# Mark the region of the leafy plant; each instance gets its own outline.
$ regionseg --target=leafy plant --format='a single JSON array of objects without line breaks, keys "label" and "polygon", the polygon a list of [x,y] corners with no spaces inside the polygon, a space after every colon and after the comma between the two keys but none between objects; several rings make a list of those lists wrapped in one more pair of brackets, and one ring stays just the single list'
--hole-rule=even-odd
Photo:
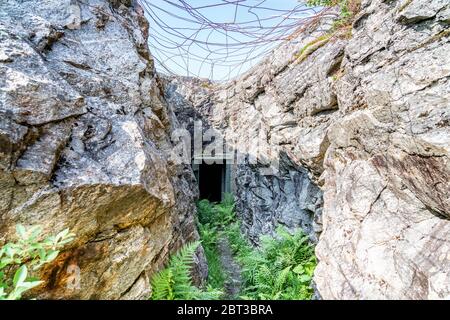
[{"label": "leafy plant", "polygon": [[334,39],[338,38],[343,39],[349,39],[352,35],[352,24],[356,15],[360,10],[361,4],[361,0],[300,0],[308,6],[315,7],[339,7],[339,18],[334,21],[330,30],[329,31],[308,43],[296,53],[295,52],[294,58],[297,63],[300,63],[317,50]]},{"label": "leafy plant", "polygon": [[217,228],[213,226],[209,223],[203,224],[205,225],[199,224],[198,227],[200,236],[208,265],[208,277],[207,281],[209,285],[215,288],[222,290],[224,286],[225,277],[220,257],[217,246],[218,240],[218,232]]},{"label": "leafy plant", "polygon": [[336,5],[337,1],[335,0],[307,0],[305,1],[306,5],[311,6],[318,6],[327,7],[331,6]]},{"label": "leafy plant", "polygon": [[204,290],[199,289],[193,285],[191,275],[191,269],[194,262],[193,258],[196,250],[200,243],[201,242],[194,242],[181,248],[176,254],[171,257],[167,267],[153,276],[151,280],[152,292],[151,299],[156,300],[204,300],[217,299],[222,293],[221,291],[208,287]]},{"label": "leafy plant", "polygon": [[334,21],[333,26],[331,30],[331,34],[336,33],[337,31],[337,36],[341,37],[347,37],[351,36],[351,25],[356,15],[360,10],[361,4],[361,0],[306,0],[305,3],[307,6],[318,7],[339,7],[339,19]]},{"label": "leafy plant", "polygon": [[234,198],[232,194],[226,193],[225,192],[223,201],[217,204],[212,203],[207,200],[202,200],[198,202],[198,215],[200,224],[210,224],[214,227],[219,229],[223,228],[231,223],[235,219],[234,206]]},{"label": "leafy plant", "polygon": [[302,231],[298,231],[292,235],[283,228],[278,228],[276,237],[263,236],[261,239],[261,247],[244,255],[240,255],[239,259],[243,267],[243,276],[245,283],[244,297],[251,299],[271,299],[300,300],[311,299],[313,291],[310,285],[316,262],[313,248],[309,243],[308,237],[304,235]]},{"label": "leafy plant", "polygon": [[237,221],[235,221],[224,231],[229,241],[232,250],[234,255],[236,255],[238,259],[246,256],[251,253],[254,249],[249,242],[245,237],[241,230],[241,224]]},{"label": "leafy plant", "polygon": [[[245,299],[311,299],[313,292],[310,284],[316,263],[316,259],[314,255],[314,250],[307,237],[300,231],[291,234],[283,228],[278,228],[276,237],[263,236],[260,240],[260,247],[256,248],[251,245],[242,232],[240,222],[235,218],[234,205],[234,199],[228,196],[219,204],[213,204],[204,199],[198,203],[199,213],[199,231],[207,256],[210,272],[218,267],[214,266],[211,270],[211,263],[219,253],[215,252],[212,257],[208,257],[208,250],[214,250],[218,237],[226,236],[235,257],[241,266],[243,282],[241,296]],[[215,285],[223,285],[223,282],[215,282],[210,273],[209,282]]]},{"label": "leafy plant", "polygon": [[217,246],[219,238],[223,232],[235,219],[234,208],[234,198],[232,194],[226,194],[222,197],[224,198],[221,203],[212,203],[207,200],[202,200],[198,202],[198,229],[208,264],[208,277],[207,281],[210,286],[219,290],[223,290],[225,281],[226,279],[224,269],[220,258],[220,254]]},{"label": "leafy plant", "polygon": [[324,7],[329,7],[338,6],[340,10],[340,16],[341,20],[343,19],[347,19],[356,14],[359,10],[360,4],[360,0],[306,0],[305,3],[308,6],[319,7],[317,6]]},{"label": "leafy plant", "polygon": [[30,276],[30,272],[36,271],[45,264],[54,260],[59,255],[59,250],[64,245],[72,241],[74,235],[66,229],[54,236],[50,236],[41,241],[39,239],[43,229],[39,226],[35,226],[28,229],[20,224],[16,226],[16,232],[18,237],[18,241],[5,244],[0,250],[0,300],[15,300],[20,299],[25,292],[43,283],[37,278]]}]

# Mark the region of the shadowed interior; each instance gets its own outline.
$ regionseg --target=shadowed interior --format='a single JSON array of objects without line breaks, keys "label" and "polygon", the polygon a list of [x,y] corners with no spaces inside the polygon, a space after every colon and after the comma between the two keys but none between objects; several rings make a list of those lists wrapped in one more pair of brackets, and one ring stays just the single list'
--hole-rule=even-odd
[{"label": "shadowed interior", "polygon": [[222,195],[222,191],[224,171],[225,166],[222,164],[201,164],[199,167],[198,178],[200,194],[200,199],[207,199],[212,202],[217,202],[221,201]]}]

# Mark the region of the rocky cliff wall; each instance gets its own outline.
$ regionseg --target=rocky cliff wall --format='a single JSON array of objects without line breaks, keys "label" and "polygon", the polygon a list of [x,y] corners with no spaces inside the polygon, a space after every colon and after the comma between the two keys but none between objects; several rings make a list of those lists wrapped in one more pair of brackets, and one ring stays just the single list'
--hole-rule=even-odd
[{"label": "rocky cliff wall", "polygon": [[[450,292],[450,184],[449,148],[450,144],[450,10],[448,0],[361,0],[361,10],[350,29],[338,35],[332,32],[333,18],[323,19],[320,25],[303,30],[300,36],[276,49],[271,56],[239,79],[222,85],[194,79],[158,79],[147,46],[147,25],[140,7],[130,0],[1,1],[0,7],[0,244],[14,237],[14,224],[42,225],[47,234],[69,227],[78,237],[43,273],[45,284],[37,293],[41,298],[64,298],[139,299],[149,295],[148,277],[181,243],[198,238],[193,221],[196,188],[190,167],[172,162],[174,145],[169,136],[180,127],[192,128],[191,118],[202,118],[205,125],[216,129],[243,159],[234,169],[237,206],[246,232],[255,243],[261,234],[273,232],[277,224],[303,228],[317,244],[316,251],[319,261],[314,278],[321,296],[327,299],[395,298],[400,299],[449,298]],[[266,174],[264,163],[250,161],[257,155],[279,169],[275,174]]]},{"label": "rocky cliff wall", "polygon": [[263,233],[271,233],[278,222],[293,227],[302,227],[314,238],[322,228],[316,251],[319,261],[314,278],[321,296],[326,299],[421,299],[450,297],[450,164],[449,160],[450,136],[450,3],[446,0],[392,0],[364,0],[352,26],[339,34],[332,31],[332,20],[324,19],[318,27],[313,25],[298,37],[276,49],[272,55],[242,77],[226,84],[202,84],[192,80],[172,79],[167,93],[184,97],[187,108],[193,108],[204,121],[221,132],[227,142],[233,144],[237,152],[252,156],[247,144],[259,144],[269,146],[265,158],[272,159],[271,150],[279,152],[279,173],[273,176],[260,175],[261,164],[240,164],[236,171],[237,204],[246,231],[253,240]]},{"label": "rocky cliff wall", "polygon": [[53,233],[68,228],[76,234],[76,240],[41,274],[46,283],[38,295],[42,298],[65,298],[130,299],[147,298],[149,294],[148,276],[166,260],[168,254],[183,243],[197,238],[194,221],[196,189],[191,167],[170,162],[171,148],[170,133],[179,126],[177,120],[162,96],[160,83],[147,47],[148,25],[136,1],[118,0],[91,0],[17,1],[7,0],[0,2],[0,244],[13,238],[15,224],[42,225],[45,233]]},{"label": "rocky cliff wall", "polygon": [[[164,78],[165,97],[174,109],[182,127],[190,133],[191,141],[191,155],[195,154],[194,146],[199,134],[203,134],[202,150],[206,153],[223,142],[223,147],[215,150],[220,156],[216,158],[217,163],[229,164],[231,171],[231,188],[236,197],[236,211],[243,223],[246,234],[253,243],[257,245],[262,234],[275,234],[277,226],[282,225],[292,230],[301,227],[310,237],[312,241],[317,242],[321,229],[322,192],[311,180],[307,170],[294,160],[284,151],[276,155],[276,175],[265,171],[266,163],[272,159],[268,153],[274,153],[267,141],[269,131],[264,125],[259,110],[247,109],[239,97],[225,101],[220,98],[226,89],[207,80],[174,76]],[[228,111],[238,121],[230,125]],[[259,152],[247,147],[258,147],[258,143],[261,147]],[[226,157],[227,147],[233,150]]]}]

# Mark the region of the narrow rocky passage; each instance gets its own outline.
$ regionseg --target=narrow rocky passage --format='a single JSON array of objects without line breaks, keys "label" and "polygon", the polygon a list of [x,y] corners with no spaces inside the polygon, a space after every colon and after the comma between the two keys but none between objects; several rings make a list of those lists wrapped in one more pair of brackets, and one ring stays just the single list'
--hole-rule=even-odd
[{"label": "narrow rocky passage", "polygon": [[[210,245],[209,280],[206,253],[199,251],[192,280],[196,285],[210,280],[212,289],[225,292],[225,298],[274,299],[309,299],[311,280],[324,300],[387,299],[450,299],[450,0],[313,0],[309,3],[356,3],[359,11],[352,18],[338,7],[326,9],[328,13],[304,29],[296,29],[248,71],[228,81],[218,81],[157,71],[158,59],[152,49],[157,43],[142,3],[155,0],[38,1],[0,0],[0,249],[21,239],[22,227],[42,226],[43,238],[69,230],[76,238],[62,248],[60,254],[35,273],[42,283],[29,294],[37,299],[105,300],[148,299],[153,292],[151,279],[183,245],[202,240],[202,246]],[[277,247],[284,248],[257,266],[261,276],[255,281],[253,262],[266,252],[253,246],[261,236],[275,234],[279,223],[290,231],[301,229],[317,243],[310,251],[288,239]],[[214,191],[214,198],[219,197],[219,189],[234,194],[235,217],[226,205],[205,204],[202,230],[196,230],[199,211],[195,203]],[[289,273],[301,290],[287,283],[279,291],[274,284],[278,275]],[[244,236],[250,246],[240,252],[235,237],[224,237],[227,232]],[[298,261],[287,266],[273,263],[294,256],[290,248],[298,247]],[[214,163],[213,180],[202,167]],[[230,47],[221,35],[214,43]],[[223,28],[218,17],[209,27]],[[200,188],[201,175],[210,183]],[[0,298],[11,291],[1,287]],[[276,32],[262,38],[273,39]],[[15,260],[14,269],[23,267]]]},{"label": "narrow rocky passage", "polygon": [[223,269],[226,275],[225,288],[225,299],[235,299],[239,298],[241,287],[242,280],[241,275],[241,268],[233,256],[227,237],[221,236],[219,240],[217,245],[220,256],[221,264],[222,262]]}]

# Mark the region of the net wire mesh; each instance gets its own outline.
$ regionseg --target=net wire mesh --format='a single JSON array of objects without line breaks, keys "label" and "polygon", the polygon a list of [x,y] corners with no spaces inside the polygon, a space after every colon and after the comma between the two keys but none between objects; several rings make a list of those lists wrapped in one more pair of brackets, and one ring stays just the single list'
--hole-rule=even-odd
[{"label": "net wire mesh", "polygon": [[326,9],[318,7],[308,7],[303,1],[293,0],[139,0],[150,23],[149,46],[155,60],[157,70],[162,74],[204,78],[219,81],[227,81],[238,76],[252,67],[283,41],[291,41],[304,27],[317,19]]}]

